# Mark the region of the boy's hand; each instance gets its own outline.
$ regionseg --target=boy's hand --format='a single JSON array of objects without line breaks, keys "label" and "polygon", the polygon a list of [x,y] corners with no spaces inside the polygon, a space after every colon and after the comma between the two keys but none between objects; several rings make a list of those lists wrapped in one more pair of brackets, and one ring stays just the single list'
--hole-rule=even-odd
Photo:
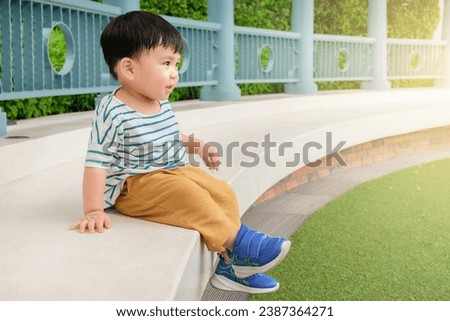
[{"label": "boy's hand", "polygon": [[182,134],[183,144],[189,154],[198,154],[202,159],[205,164],[210,170],[214,170],[218,171],[221,164],[219,158],[220,156],[216,147],[212,145],[207,144],[202,139],[194,138],[193,134],[191,135]]},{"label": "boy's hand", "polygon": [[203,148],[201,150],[201,156],[206,166],[211,170],[213,170],[218,171],[221,163],[219,159],[219,156],[218,151],[216,147],[211,145],[205,144]]},{"label": "boy's hand", "polygon": [[104,232],[104,228],[108,229],[111,228],[111,221],[107,214],[103,211],[93,211],[85,214],[83,218],[77,221],[70,226],[70,230],[79,230],[83,234],[87,229],[91,233],[95,233],[96,231],[100,233]]}]

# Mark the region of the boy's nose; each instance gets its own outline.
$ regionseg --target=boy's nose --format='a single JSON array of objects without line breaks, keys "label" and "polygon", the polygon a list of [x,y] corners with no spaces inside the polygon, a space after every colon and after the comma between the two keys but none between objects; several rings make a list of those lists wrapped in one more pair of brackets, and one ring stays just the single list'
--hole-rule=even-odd
[{"label": "boy's nose", "polygon": [[174,67],[176,68],[172,68],[170,72],[170,75],[169,76],[174,79],[178,77],[179,75],[178,68]]}]

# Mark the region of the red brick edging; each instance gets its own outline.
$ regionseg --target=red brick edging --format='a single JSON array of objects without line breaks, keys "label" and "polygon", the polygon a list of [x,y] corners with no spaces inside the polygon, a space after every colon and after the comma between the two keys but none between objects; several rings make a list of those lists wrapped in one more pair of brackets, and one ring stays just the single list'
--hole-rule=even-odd
[{"label": "red brick edging", "polygon": [[316,167],[312,166],[314,163],[300,168],[281,180],[270,188],[259,197],[251,207],[260,204],[282,193],[290,190],[300,185],[305,184],[318,178],[326,176],[333,172],[362,166],[397,157],[414,154],[418,152],[435,151],[450,149],[450,126],[441,127],[424,130],[401,135],[383,138],[368,142],[345,149],[339,152],[340,157],[344,160],[347,166],[341,166],[331,154],[321,159],[320,165]]}]

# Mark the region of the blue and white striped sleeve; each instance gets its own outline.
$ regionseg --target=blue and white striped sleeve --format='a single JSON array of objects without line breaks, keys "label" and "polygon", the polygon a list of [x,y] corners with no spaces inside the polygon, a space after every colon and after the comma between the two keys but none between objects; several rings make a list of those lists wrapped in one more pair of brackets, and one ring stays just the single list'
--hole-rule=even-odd
[{"label": "blue and white striped sleeve", "polygon": [[111,113],[108,112],[107,108],[100,108],[96,111],[96,115],[93,121],[92,126],[85,163],[85,167],[93,167],[105,169],[109,169],[116,159],[116,155],[120,141],[121,135],[118,127],[111,119]]}]

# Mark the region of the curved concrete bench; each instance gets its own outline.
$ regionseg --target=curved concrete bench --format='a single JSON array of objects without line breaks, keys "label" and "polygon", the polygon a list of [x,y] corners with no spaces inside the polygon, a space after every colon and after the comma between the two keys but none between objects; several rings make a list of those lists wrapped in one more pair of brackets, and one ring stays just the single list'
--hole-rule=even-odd
[{"label": "curved concrete bench", "polygon": [[[3,258],[0,262],[0,300],[199,300],[213,269],[214,255],[206,251],[197,232],[133,219],[112,213],[113,228],[103,234],[85,235],[67,231],[67,226],[81,214],[81,184],[84,154],[92,113],[81,113],[20,122],[16,127],[9,128],[9,135],[27,135],[33,138],[24,141],[5,139],[0,140],[0,250]],[[223,148],[223,164],[218,176],[228,181],[236,190],[242,214],[270,187],[291,173],[311,162],[327,155],[327,138],[331,150],[341,142],[346,142],[341,148],[347,148],[377,139],[450,124],[450,91],[442,89],[417,90],[393,90],[389,92],[360,91],[356,92],[323,93],[313,96],[274,95],[259,97],[244,97],[241,101],[228,103],[194,102],[180,102],[174,104],[183,131],[214,143]],[[287,167],[300,152],[299,160]],[[307,159],[300,156],[307,150]]]}]

